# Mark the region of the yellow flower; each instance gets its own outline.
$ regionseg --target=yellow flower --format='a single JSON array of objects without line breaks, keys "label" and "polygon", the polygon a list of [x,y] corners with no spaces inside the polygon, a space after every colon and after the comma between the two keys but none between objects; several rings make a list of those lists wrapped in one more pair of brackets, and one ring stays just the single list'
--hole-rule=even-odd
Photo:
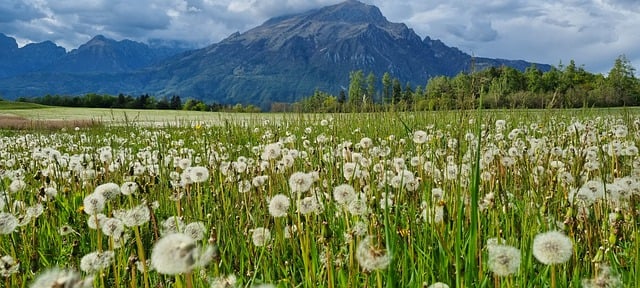
[{"label": "yellow flower", "polygon": [[80,213],[84,212],[84,206],[79,206],[77,210],[75,211],[78,213]]}]

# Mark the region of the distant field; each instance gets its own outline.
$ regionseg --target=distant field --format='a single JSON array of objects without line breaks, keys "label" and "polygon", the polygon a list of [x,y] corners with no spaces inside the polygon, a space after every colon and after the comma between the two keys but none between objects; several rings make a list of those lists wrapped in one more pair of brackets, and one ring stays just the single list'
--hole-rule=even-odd
[{"label": "distant field", "polygon": [[[293,120],[300,118],[311,120],[318,118],[323,118],[322,114],[316,114],[244,113],[209,112],[193,111],[171,110],[114,109],[108,108],[87,108],[55,107],[45,106],[37,104],[5,101],[0,101],[0,116],[7,116],[18,117],[30,120],[43,121],[55,120],[60,121],[93,121],[108,124],[138,124],[150,126],[180,125],[178,126],[199,124],[220,125],[227,123],[251,123],[267,120],[274,121]],[[495,117],[506,115],[525,118],[530,116],[535,117],[540,114],[553,115],[573,115],[578,116],[586,114],[590,116],[597,115],[612,115],[635,114],[640,113],[640,109],[634,108],[617,108],[546,110],[519,109],[513,110],[493,110],[488,112]],[[429,114],[437,120],[455,113],[442,111],[440,112],[418,112]],[[417,113],[402,113],[413,118]],[[364,114],[351,114],[355,117],[362,118]],[[338,115],[349,115],[347,114],[334,114],[334,117],[343,117]]]},{"label": "distant field", "polygon": [[267,114],[257,117],[251,114],[242,114],[210,112],[170,110],[145,110],[123,109],[89,108],[50,107],[27,103],[7,102],[0,102],[0,116],[12,116],[19,117],[31,120],[61,120],[66,121],[89,120],[112,124],[121,124],[132,123],[148,125],[185,125],[197,123],[205,123],[213,125],[223,123],[227,121],[239,122],[253,120],[266,117],[273,119],[279,117],[274,114]]},{"label": "distant field", "polygon": [[38,109],[48,107],[39,104],[31,103],[18,102],[8,101],[0,101],[0,111],[9,110],[33,109]]}]

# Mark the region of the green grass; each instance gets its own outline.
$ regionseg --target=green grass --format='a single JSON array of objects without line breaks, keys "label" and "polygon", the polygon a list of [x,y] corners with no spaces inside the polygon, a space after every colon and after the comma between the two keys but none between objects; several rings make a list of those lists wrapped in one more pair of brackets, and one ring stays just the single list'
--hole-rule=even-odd
[{"label": "green grass", "polygon": [[[43,214],[27,220],[9,234],[0,234],[0,256],[10,255],[20,263],[17,273],[1,279],[3,287],[25,287],[50,267],[63,267],[79,271],[84,256],[95,251],[114,251],[113,260],[97,272],[82,272],[82,276],[94,275],[93,287],[194,287],[209,287],[213,279],[234,274],[237,286],[248,287],[268,282],[279,287],[423,287],[439,281],[454,287],[551,287],[581,287],[581,281],[596,276],[599,265],[608,265],[627,287],[638,287],[637,273],[640,268],[637,209],[640,197],[640,168],[637,155],[609,154],[602,147],[639,145],[639,110],[519,110],[444,112],[344,114],[242,114],[94,109],[47,108],[28,111],[9,110],[38,120],[83,117],[121,124],[58,132],[36,131],[0,134],[0,190],[3,201],[0,210],[25,220],[27,208],[42,204]],[[151,268],[147,273],[134,269],[137,260],[151,258],[156,243],[163,235],[163,221],[177,215],[186,223],[200,222],[205,228],[202,238],[196,241],[198,247],[216,245],[218,254],[209,264],[178,275],[164,275]],[[102,213],[111,218],[144,203],[151,204],[151,219],[140,226],[123,228],[128,236],[121,247],[102,231],[89,228],[84,199],[103,183],[121,184],[132,180],[139,185],[138,192],[130,196],[120,195],[108,201]],[[552,268],[538,261],[531,250],[536,234],[559,229],[574,242],[571,259]],[[631,197],[614,203],[610,193],[585,206],[569,201],[571,195],[590,180],[597,180],[603,189],[624,176],[634,181]],[[520,250],[521,261],[515,274],[500,278],[491,271],[489,239],[496,238]],[[354,188],[360,203],[340,204],[333,188],[345,183]],[[188,164],[205,167],[210,175],[204,182],[184,184]],[[291,199],[283,218],[270,215],[270,199],[279,193]],[[314,173],[310,189],[299,192],[288,180],[295,172]],[[270,229],[271,237],[263,247],[253,244],[252,230],[262,227]],[[302,214],[297,203],[307,197],[324,207],[316,213]],[[266,147],[279,141],[282,154],[271,160],[261,157]],[[585,162],[591,156],[600,163],[598,169],[586,169]],[[412,140],[415,131],[426,131],[425,143]],[[581,122],[587,128],[570,134],[569,125]],[[268,177],[263,186],[250,184],[259,176]],[[629,133],[618,138],[615,131],[622,124]],[[385,260],[384,254],[391,257],[378,266],[359,262]],[[61,235],[60,228],[66,225],[76,232]],[[59,195],[44,197],[47,188],[54,188]],[[178,250],[176,262],[192,250]],[[496,128],[496,120],[505,120],[505,129]],[[442,189],[443,197],[432,196],[434,188]],[[350,165],[359,173],[344,176]],[[568,174],[575,180],[572,184],[562,181]],[[297,228],[285,237],[285,226]],[[240,184],[249,182],[248,192]]]},{"label": "green grass", "polygon": [[40,109],[48,107],[43,105],[33,103],[19,102],[0,100],[0,110],[13,110],[34,109]]}]

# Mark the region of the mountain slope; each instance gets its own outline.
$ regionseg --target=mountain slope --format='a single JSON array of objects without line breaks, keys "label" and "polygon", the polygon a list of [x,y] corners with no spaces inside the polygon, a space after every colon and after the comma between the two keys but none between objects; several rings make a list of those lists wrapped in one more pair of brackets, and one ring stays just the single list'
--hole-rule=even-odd
[{"label": "mountain slope", "polygon": [[[289,102],[297,100],[302,96],[310,95],[316,88],[336,94],[341,88],[349,86],[349,72],[362,69],[366,74],[372,71],[379,79],[385,72],[414,85],[424,85],[430,77],[438,75],[452,76],[460,72],[470,69],[472,57],[439,41],[428,38],[422,39],[404,24],[388,22],[377,7],[354,1],[347,1],[339,4],[298,14],[279,17],[268,20],[262,25],[241,34],[237,33],[218,43],[190,53],[156,68],[153,79],[163,79],[148,86],[150,90],[163,94],[176,94],[194,96],[223,103],[250,103],[265,106],[274,101]],[[481,58],[476,58],[477,67],[514,65],[522,70],[531,63]],[[544,69],[545,65],[537,65]]]},{"label": "mountain slope", "polygon": [[44,71],[74,73],[114,73],[129,72],[146,67],[169,56],[153,49],[145,44],[129,40],[116,41],[99,35],[77,48],[71,51],[54,63],[43,69]]},{"label": "mountain slope", "polygon": [[15,39],[0,33],[0,78],[14,76],[39,70],[43,67],[50,65],[65,55],[65,49],[56,45],[51,41],[47,41],[39,43],[32,43],[19,48]]},{"label": "mountain slope", "polygon": [[[404,24],[388,22],[377,7],[352,0],[294,15],[272,18],[261,25],[243,33],[237,33],[213,45],[179,54],[152,65],[153,60],[140,52],[140,47],[124,41],[116,42],[125,50],[113,50],[114,41],[99,36],[70,53],[50,68],[63,82],[46,73],[24,75],[10,79],[0,80],[0,93],[12,96],[36,95],[49,93],[78,94],[93,92],[112,93],[148,93],[160,96],[177,94],[185,98],[189,97],[226,104],[255,104],[267,109],[272,102],[291,102],[311,94],[317,89],[336,94],[349,84],[349,72],[357,70],[374,73],[379,79],[386,71],[402,81],[424,86],[428,79],[437,75],[452,76],[471,67],[471,56],[428,37],[422,39]],[[477,68],[505,65],[523,69],[529,66],[529,62],[482,58],[475,58],[474,63]],[[98,72],[109,72],[109,77],[98,77]],[[549,69],[548,65],[536,64],[540,69]],[[60,83],[70,83],[68,87]]]}]

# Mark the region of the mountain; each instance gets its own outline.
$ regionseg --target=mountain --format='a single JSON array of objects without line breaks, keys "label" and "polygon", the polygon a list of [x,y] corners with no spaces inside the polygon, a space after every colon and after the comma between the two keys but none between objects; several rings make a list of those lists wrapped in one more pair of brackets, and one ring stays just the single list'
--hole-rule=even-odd
[{"label": "mountain", "polygon": [[[424,86],[429,78],[439,75],[453,76],[462,71],[469,71],[473,63],[477,69],[505,65],[523,69],[532,64],[527,62],[484,58],[476,58],[428,37],[422,39],[404,24],[388,22],[377,7],[352,0],[342,3],[293,15],[287,15],[270,19],[261,25],[243,33],[236,33],[221,41],[201,49],[188,51],[156,62],[147,54],[140,54],[140,46],[124,41],[117,42],[98,36],[76,50],[70,52],[47,70],[0,80],[0,94],[13,96],[34,95],[51,93],[68,94],[79,94],[94,92],[115,94],[120,93],[138,94],[147,93],[160,96],[177,94],[185,98],[189,97],[226,104],[241,103],[258,105],[267,109],[272,102],[292,102],[311,94],[317,89],[336,94],[349,84],[349,72],[357,70],[374,73],[379,79],[386,71],[402,81]],[[549,65],[537,64],[542,70],[549,69]],[[100,77],[97,72],[110,72],[108,76]],[[125,48],[114,50],[116,46]]]},{"label": "mountain", "polygon": [[66,51],[63,47],[58,46],[50,41],[28,44],[20,49],[15,39],[0,33],[0,78],[14,76],[26,73],[37,71],[43,67],[50,65],[65,55]]},{"label": "mountain", "polygon": [[[422,39],[411,29],[404,24],[388,22],[377,7],[352,0],[299,14],[274,18],[242,34],[237,33],[218,43],[183,55],[155,68],[153,74],[156,81],[147,88],[160,94],[174,94],[196,96],[222,103],[251,103],[266,107],[273,101],[291,102],[320,89],[337,95],[341,87],[348,87],[350,71],[359,70],[374,73],[379,79],[386,71],[405,82],[410,82],[414,85],[425,85],[428,79],[437,75],[453,76],[471,68],[472,57],[454,48],[448,47],[438,40]],[[508,65],[523,69],[532,64],[528,62],[478,58],[474,61],[477,67]],[[537,65],[544,69],[546,65]]]},{"label": "mountain", "polygon": [[[68,53],[56,62],[43,69],[43,71],[56,72],[79,73],[114,73],[129,72],[143,68],[155,63],[172,55],[165,49],[152,49],[147,45],[142,43],[129,40],[125,40],[117,41],[98,35],[86,43]],[[180,51],[174,51],[175,54]]]},{"label": "mountain", "polygon": [[70,73],[74,74],[95,73],[116,73],[131,72],[151,65],[176,54],[186,51],[187,49],[174,46],[170,42],[162,43],[156,42],[154,48],[142,43],[129,40],[116,41],[100,35],[96,36],[86,43],[67,53],[65,49],[49,41],[28,44],[19,49],[15,39],[0,33],[0,55],[1,63],[0,78],[4,77],[17,76],[27,73],[45,74],[50,73]]}]

